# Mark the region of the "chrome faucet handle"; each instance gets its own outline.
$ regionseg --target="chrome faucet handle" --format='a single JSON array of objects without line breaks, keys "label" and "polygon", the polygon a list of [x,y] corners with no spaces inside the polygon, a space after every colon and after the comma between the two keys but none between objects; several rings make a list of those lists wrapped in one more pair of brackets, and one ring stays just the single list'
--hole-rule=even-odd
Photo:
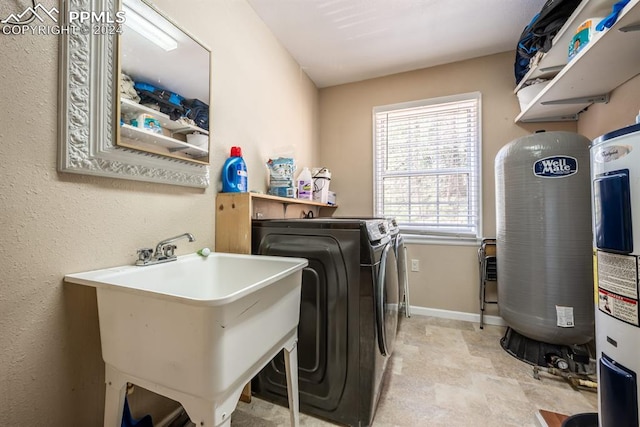
[{"label": "chrome faucet handle", "polygon": [[163,248],[169,244],[174,242],[177,240],[184,238],[188,239],[189,242],[193,242],[195,241],[195,237],[190,233],[184,233],[184,234],[167,239],[161,241],[157,244],[156,248],[156,252],[155,256],[158,257],[164,250]]},{"label": "chrome faucet handle", "polygon": [[184,234],[160,241],[156,246],[155,251],[150,248],[143,248],[138,250],[138,259],[135,265],[142,266],[152,265],[177,260],[177,256],[175,254],[175,250],[178,247],[172,243],[180,239],[186,239],[190,242],[195,241],[195,237],[190,233],[184,233]]},{"label": "chrome faucet handle", "polygon": [[177,247],[176,245],[164,245],[162,248],[163,255],[166,257],[174,257],[174,252]]},{"label": "chrome faucet handle", "polygon": [[153,249],[151,248],[142,248],[137,250],[138,257],[138,261],[143,262],[147,262],[151,260],[153,253]]}]

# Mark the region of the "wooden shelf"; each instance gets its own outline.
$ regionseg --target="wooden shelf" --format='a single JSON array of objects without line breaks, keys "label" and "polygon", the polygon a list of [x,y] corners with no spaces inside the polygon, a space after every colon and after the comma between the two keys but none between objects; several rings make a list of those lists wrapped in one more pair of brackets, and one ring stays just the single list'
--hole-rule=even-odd
[{"label": "wooden shelf", "polygon": [[242,253],[251,254],[251,224],[253,219],[270,219],[301,218],[312,212],[314,217],[331,216],[336,206],[324,204],[312,201],[274,196],[258,193],[218,193],[216,199],[216,223],[215,250],[219,252]]},{"label": "wooden shelf", "polygon": [[260,193],[249,193],[251,198],[258,199],[270,200],[280,202],[286,204],[293,204],[304,205],[315,206],[323,208],[337,208],[337,205],[330,205],[310,200],[283,197]]},{"label": "wooden shelf", "polygon": [[[640,24],[640,0],[632,0],[619,14],[616,24],[592,41],[569,62],[514,120],[518,122],[554,121],[567,120],[577,120],[577,114],[594,102],[606,102],[611,91],[633,77],[640,73],[640,56],[637,51],[640,44],[640,31],[619,31],[627,27]],[[551,50],[562,50],[566,54],[567,49],[558,42]],[[571,19],[567,28],[574,28],[581,23]],[[568,29],[565,33],[571,33]]]}]

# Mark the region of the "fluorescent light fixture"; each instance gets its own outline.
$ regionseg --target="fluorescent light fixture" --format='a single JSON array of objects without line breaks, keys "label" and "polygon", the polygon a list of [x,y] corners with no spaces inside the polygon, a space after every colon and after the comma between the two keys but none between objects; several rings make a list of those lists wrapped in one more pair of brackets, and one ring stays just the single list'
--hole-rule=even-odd
[{"label": "fluorescent light fixture", "polygon": [[123,9],[125,12],[125,25],[147,39],[166,51],[170,51],[176,49],[178,45],[177,41],[170,36],[165,32],[137,13],[125,5],[123,5]]}]

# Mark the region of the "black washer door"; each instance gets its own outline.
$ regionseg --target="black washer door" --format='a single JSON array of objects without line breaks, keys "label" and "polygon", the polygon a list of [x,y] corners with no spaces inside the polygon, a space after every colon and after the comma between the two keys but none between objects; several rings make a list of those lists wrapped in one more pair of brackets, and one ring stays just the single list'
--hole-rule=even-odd
[{"label": "black washer door", "polygon": [[[341,404],[348,376],[349,357],[348,348],[349,283],[359,268],[358,262],[357,245],[342,244],[332,236],[304,234],[300,235],[279,234],[275,233],[266,235],[261,239],[257,253],[263,255],[303,257],[309,259],[309,265],[303,269],[301,290],[300,319],[298,327],[298,371],[300,402],[303,407],[312,407],[322,411],[334,412]],[[260,395],[270,398],[282,396],[286,399],[287,388],[284,359],[281,352],[274,360],[263,369],[256,380]]]},{"label": "black washer door", "polygon": [[378,334],[378,343],[380,351],[384,356],[391,356],[395,342],[397,329],[398,317],[398,306],[399,302],[398,291],[398,278],[397,263],[392,243],[388,243],[384,248],[379,267],[375,285],[376,317],[376,323]]}]

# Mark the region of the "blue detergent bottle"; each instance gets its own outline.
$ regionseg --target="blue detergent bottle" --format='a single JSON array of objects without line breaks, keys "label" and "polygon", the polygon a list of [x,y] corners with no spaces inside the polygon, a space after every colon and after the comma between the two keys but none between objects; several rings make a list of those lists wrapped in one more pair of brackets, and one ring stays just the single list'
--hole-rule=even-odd
[{"label": "blue detergent bottle", "polygon": [[222,171],[222,176],[223,192],[248,192],[248,177],[246,165],[242,157],[241,147],[231,147],[230,157],[225,162]]}]

